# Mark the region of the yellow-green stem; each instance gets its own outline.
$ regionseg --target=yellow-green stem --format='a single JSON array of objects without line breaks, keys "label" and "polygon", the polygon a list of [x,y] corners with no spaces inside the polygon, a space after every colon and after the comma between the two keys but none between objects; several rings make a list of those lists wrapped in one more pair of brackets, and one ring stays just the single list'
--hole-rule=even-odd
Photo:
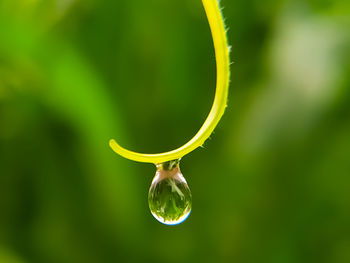
[{"label": "yellow-green stem", "polygon": [[198,132],[189,142],[177,149],[167,152],[156,154],[147,154],[130,151],[122,147],[113,139],[109,142],[111,148],[118,154],[125,158],[139,162],[152,163],[161,163],[182,158],[184,156],[199,147],[203,145],[206,140],[211,134],[220,120],[224,112],[226,107],[230,74],[229,49],[223,20],[217,0],[202,0],[203,5],[210,25],[215,50],[217,71],[217,80],[215,97],[212,107],[208,116],[204,123]]}]

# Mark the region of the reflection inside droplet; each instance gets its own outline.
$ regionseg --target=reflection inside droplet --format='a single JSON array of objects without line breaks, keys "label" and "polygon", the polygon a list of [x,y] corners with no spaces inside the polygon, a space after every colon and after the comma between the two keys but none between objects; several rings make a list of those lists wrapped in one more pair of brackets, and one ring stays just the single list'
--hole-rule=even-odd
[{"label": "reflection inside droplet", "polygon": [[150,188],[148,197],[149,205],[152,215],[160,222],[164,224],[171,225],[179,224],[187,219],[191,211],[192,203],[192,198],[190,190],[187,183],[180,170],[178,160],[156,165],[158,167]]}]

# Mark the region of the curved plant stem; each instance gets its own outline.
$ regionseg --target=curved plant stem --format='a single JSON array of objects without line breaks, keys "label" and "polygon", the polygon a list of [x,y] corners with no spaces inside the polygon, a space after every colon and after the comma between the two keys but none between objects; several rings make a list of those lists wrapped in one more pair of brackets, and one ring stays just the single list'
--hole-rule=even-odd
[{"label": "curved plant stem", "polygon": [[217,0],[202,0],[203,5],[210,25],[215,50],[217,70],[217,83],[215,97],[212,107],[208,116],[204,123],[198,132],[189,142],[177,149],[168,152],[156,154],[146,154],[133,152],[123,148],[113,139],[109,142],[111,148],[118,154],[128,159],[140,162],[151,163],[161,163],[182,158],[184,156],[199,147],[203,145],[206,140],[211,134],[221,118],[225,110],[227,101],[228,90],[230,74],[229,67],[229,49],[227,43],[226,33],[223,20]]}]

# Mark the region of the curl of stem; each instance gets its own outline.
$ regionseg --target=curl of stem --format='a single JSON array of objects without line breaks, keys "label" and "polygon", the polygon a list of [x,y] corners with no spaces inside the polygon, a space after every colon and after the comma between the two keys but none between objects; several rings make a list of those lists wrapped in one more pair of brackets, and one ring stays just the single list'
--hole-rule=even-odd
[{"label": "curl of stem", "polygon": [[110,140],[109,145],[115,152],[123,157],[134,161],[157,164],[167,162],[167,161],[179,159],[204,144],[204,143],[214,130],[224,113],[226,107],[230,74],[229,46],[228,48],[226,33],[222,15],[220,11],[218,0],[202,0],[203,5],[208,19],[212,35],[215,51],[217,71],[217,79],[215,96],[213,104],[209,114],[203,125],[194,137],[184,145],[174,150],[167,152],[155,154],[147,154],[130,151],[120,146],[114,139]]}]

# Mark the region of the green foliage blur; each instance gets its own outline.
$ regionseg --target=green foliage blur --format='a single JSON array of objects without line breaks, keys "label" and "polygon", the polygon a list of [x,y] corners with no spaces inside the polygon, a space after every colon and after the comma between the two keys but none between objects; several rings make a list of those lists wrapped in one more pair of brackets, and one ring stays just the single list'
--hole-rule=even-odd
[{"label": "green foliage blur", "polygon": [[214,52],[209,28],[200,0],[127,0],[0,0],[0,263],[35,263],[192,262],[349,263],[350,257],[350,0],[222,0],[233,62],[229,102],[226,113],[214,133],[204,146],[183,158],[181,168],[192,191],[194,209],[186,222],[176,226],[165,226],[156,221],[149,211],[147,199],[149,187],[155,172],[155,166],[128,161],[115,154],[108,146],[109,139],[114,138],[127,148],[143,152],[161,152],[171,150],[187,142],[198,130],[209,112],[214,97],[216,73]]}]

